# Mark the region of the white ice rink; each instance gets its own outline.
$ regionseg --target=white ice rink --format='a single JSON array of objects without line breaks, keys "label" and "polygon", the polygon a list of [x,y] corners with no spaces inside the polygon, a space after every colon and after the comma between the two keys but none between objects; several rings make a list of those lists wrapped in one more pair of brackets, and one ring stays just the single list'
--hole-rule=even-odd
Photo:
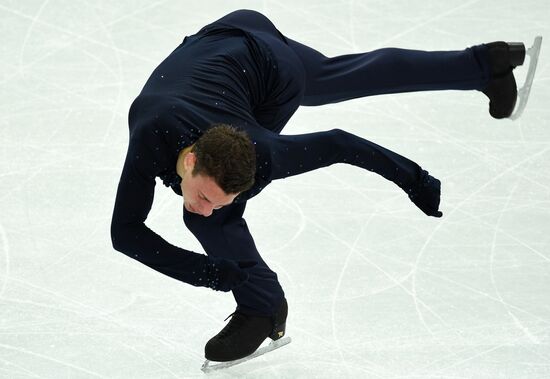
[{"label": "white ice rink", "polygon": [[[378,176],[344,164],[275,182],[250,202],[245,215],[261,253],[280,278],[289,303],[287,332],[294,342],[278,351],[209,377],[246,378],[453,378],[550,378],[550,2],[546,0],[466,0],[176,1],[0,0],[0,378],[202,378],[203,344],[221,329],[235,305],[232,295],[186,285],[156,272],[112,249],[109,230],[114,198],[127,146],[129,106],[156,65],[188,35],[234,9],[249,8],[264,12],[282,32],[331,56],[394,47],[429,50],[451,50],[496,40],[525,41],[530,45],[537,34],[545,37],[529,104],[519,121],[496,121],[489,116],[487,99],[480,92],[429,92],[371,97],[323,107],[299,109],[285,130],[288,135],[341,127],[411,158],[442,181],[442,219],[426,217],[398,187]],[[159,181],[147,225],[174,245],[201,252],[202,248],[183,224],[181,199]]]}]

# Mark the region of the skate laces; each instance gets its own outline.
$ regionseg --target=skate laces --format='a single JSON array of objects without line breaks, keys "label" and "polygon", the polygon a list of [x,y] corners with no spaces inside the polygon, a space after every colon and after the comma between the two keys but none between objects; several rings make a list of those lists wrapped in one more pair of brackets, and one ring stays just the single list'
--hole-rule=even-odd
[{"label": "skate laces", "polygon": [[218,336],[222,338],[233,333],[234,330],[238,330],[244,324],[246,320],[246,316],[244,314],[236,312],[234,312],[228,316],[224,321],[225,321],[231,317],[231,319],[224,329],[220,332]]}]

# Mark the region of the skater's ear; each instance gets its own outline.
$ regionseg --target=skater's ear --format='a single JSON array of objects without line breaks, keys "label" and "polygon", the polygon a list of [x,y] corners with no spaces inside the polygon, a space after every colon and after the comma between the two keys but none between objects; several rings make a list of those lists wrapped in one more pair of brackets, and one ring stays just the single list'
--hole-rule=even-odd
[{"label": "skater's ear", "polygon": [[192,172],[197,160],[196,154],[192,152],[188,152],[184,158],[184,167],[185,171],[187,171]]}]

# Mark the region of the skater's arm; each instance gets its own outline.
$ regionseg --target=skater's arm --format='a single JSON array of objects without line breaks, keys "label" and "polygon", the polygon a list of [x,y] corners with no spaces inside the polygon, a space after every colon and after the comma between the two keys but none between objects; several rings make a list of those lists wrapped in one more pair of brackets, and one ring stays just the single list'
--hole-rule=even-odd
[{"label": "skater's arm", "polygon": [[177,247],[169,243],[145,225],[145,221],[152,206],[155,186],[155,166],[162,166],[162,156],[156,152],[156,145],[150,143],[155,136],[144,137],[139,135],[144,133],[135,133],[131,138],[117,192],[111,226],[111,235],[113,247],[117,250],[161,273],[194,286],[203,286],[218,290],[227,291],[247,280],[247,275],[236,263],[228,261],[221,262],[210,257]]},{"label": "skater's arm", "polygon": [[336,163],[345,163],[360,167],[380,175],[398,185],[427,216],[442,217],[438,209],[440,201],[440,182],[431,176],[417,164],[411,160],[392,151],[365,139],[339,129],[334,129],[330,131],[288,136],[282,135],[272,136],[271,143],[271,179],[274,180],[299,174]]}]

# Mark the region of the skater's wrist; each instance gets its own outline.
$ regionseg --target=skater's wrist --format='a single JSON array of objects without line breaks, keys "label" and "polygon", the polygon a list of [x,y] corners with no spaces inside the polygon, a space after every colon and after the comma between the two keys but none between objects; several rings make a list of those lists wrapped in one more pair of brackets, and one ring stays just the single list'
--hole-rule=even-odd
[{"label": "skater's wrist", "polygon": [[248,270],[256,265],[257,261],[235,261],[227,259],[208,256],[205,266],[205,276],[203,286],[219,291],[228,292],[245,283],[249,278]]}]

